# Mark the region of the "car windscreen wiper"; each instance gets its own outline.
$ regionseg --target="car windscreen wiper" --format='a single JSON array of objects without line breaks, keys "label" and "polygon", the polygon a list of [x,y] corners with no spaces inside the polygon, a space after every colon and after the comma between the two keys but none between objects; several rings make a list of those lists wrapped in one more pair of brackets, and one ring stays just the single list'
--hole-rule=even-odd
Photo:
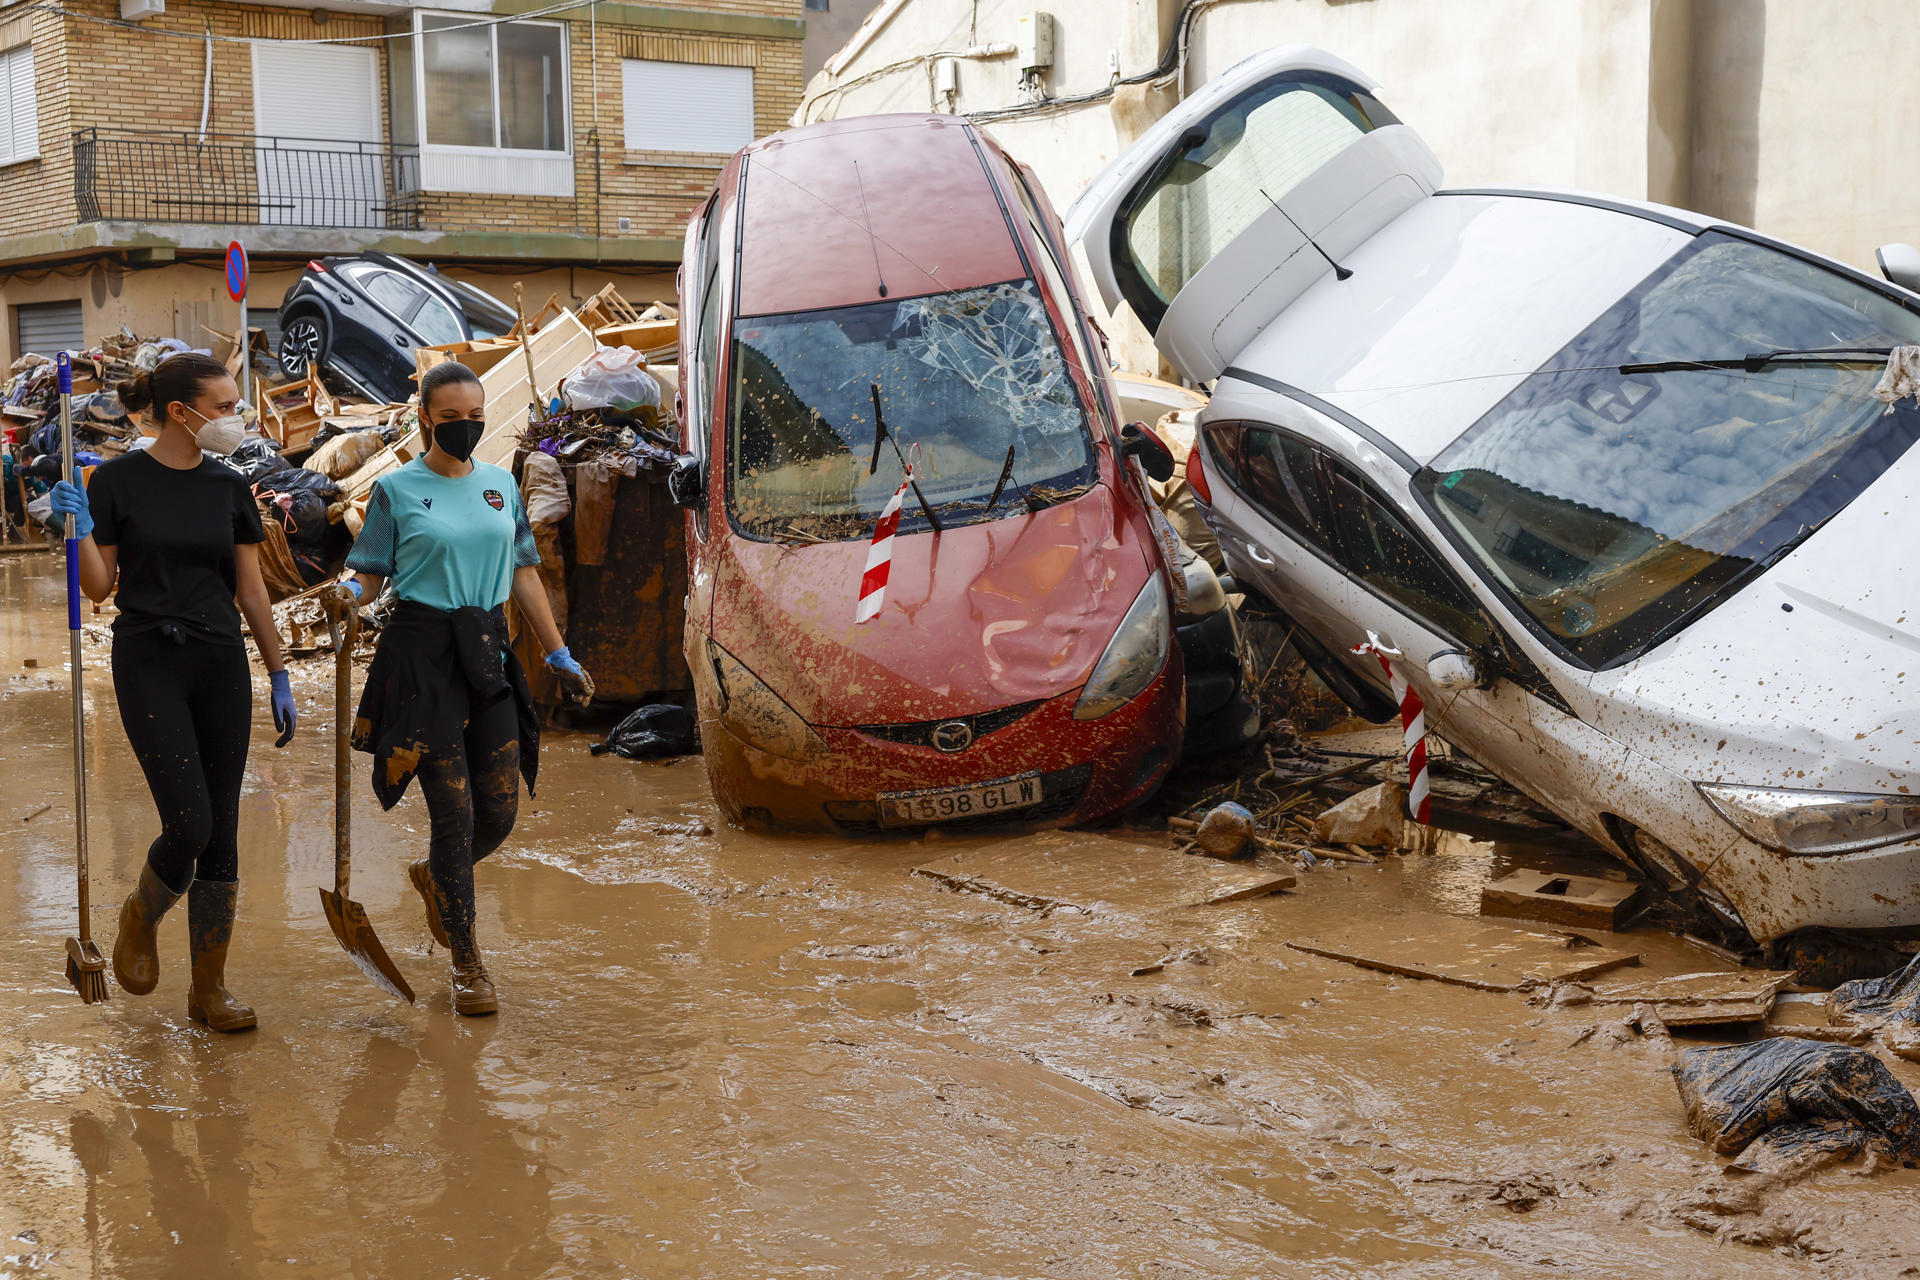
[{"label": "car windscreen wiper", "polygon": [[1749,353],[1745,356],[1692,360],[1672,360],[1623,364],[1617,369],[1623,375],[1689,371],[1736,370],[1756,374],[1773,363],[1825,364],[1830,365],[1853,364],[1869,365],[1883,362],[1892,354],[1893,347],[1841,346],[1824,348],[1788,349]]},{"label": "car windscreen wiper", "polygon": [[876,429],[876,433],[869,465],[869,476],[876,474],[881,442],[884,440],[891,444],[903,470],[908,475],[908,482],[927,519],[930,526],[936,534],[942,532],[943,528],[932,506],[924,496],[915,480],[911,479],[911,470],[897,440],[886,426],[880,401],[880,389],[876,382],[870,385]]}]

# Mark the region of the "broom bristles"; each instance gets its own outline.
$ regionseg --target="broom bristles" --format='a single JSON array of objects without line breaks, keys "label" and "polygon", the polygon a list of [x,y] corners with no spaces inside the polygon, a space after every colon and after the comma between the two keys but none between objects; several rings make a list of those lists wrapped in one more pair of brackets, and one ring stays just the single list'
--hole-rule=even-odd
[{"label": "broom bristles", "polygon": [[74,940],[70,939],[66,967],[68,980],[84,1003],[89,1004],[106,1001],[110,996],[104,969],[104,960],[85,957]]}]

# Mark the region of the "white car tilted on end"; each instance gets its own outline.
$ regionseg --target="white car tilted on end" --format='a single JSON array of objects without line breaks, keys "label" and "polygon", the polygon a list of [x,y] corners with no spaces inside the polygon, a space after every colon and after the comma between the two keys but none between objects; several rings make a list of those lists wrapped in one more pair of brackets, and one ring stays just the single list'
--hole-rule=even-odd
[{"label": "white car tilted on end", "polygon": [[1128,304],[1181,375],[1213,387],[1189,473],[1235,577],[1276,604],[1315,640],[1330,684],[1382,720],[1393,712],[1377,660],[1348,652],[1372,631],[1396,647],[1438,733],[1701,910],[1769,945],[1809,928],[1920,932],[1920,455],[1920,405],[1874,398],[1891,347],[1920,343],[1920,296],[1797,247],[1684,211],[1549,189],[1443,189],[1437,157],[1378,101],[1365,74],[1322,51],[1295,45],[1252,56],[1173,110],[1112,164],[1075,202],[1068,220],[1109,307]]}]

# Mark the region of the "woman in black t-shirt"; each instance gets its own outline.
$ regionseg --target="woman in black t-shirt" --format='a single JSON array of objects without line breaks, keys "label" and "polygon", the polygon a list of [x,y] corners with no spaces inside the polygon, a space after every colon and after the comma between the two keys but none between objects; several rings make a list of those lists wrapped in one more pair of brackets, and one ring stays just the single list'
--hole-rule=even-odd
[{"label": "woman in black t-shirt", "polygon": [[135,888],[124,903],[112,956],[116,978],[130,994],[150,993],[158,982],[156,924],[180,896],[188,895],[191,970],[188,1016],[219,1031],[236,1031],[255,1026],[255,1013],[226,991],[223,973],[236,910],[238,807],[250,732],[252,689],[240,623],[243,611],[270,676],[278,747],[294,733],[294,706],[256,550],[265,535],[249,484],[235,469],[204,454],[229,454],[244,436],[235,381],[216,360],[187,352],[117,388],[129,413],[145,408],[161,430],[151,446],[98,466],[85,487],[56,485],[53,510],[76,517],[80,585],[95,603],[117,594],[111,669],[122,722],[163,822]]}]

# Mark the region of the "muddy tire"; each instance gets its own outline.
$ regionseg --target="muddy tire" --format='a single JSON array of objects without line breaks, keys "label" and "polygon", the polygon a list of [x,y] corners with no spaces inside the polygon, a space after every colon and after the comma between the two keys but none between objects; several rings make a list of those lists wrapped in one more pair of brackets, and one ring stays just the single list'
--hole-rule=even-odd
[{"label": "muddy tire", "polygon": [[330,325],[327,316],[316,308],[302,308],[284,323],[278,358],[281,369],[289,378],[304,379],[311,370],[317,370],[324,364],[330,345]]},{"label": "muddy tire", "polygon": [[1753,938],[1734,903],[1684,855],[1624,820],[1614,819],[1617,839],[1646,880],[1649,890],[1662,900],[1660,909],[1646,913],[1664,927],[1697,936],[1759,963],[1764,949]]}]

